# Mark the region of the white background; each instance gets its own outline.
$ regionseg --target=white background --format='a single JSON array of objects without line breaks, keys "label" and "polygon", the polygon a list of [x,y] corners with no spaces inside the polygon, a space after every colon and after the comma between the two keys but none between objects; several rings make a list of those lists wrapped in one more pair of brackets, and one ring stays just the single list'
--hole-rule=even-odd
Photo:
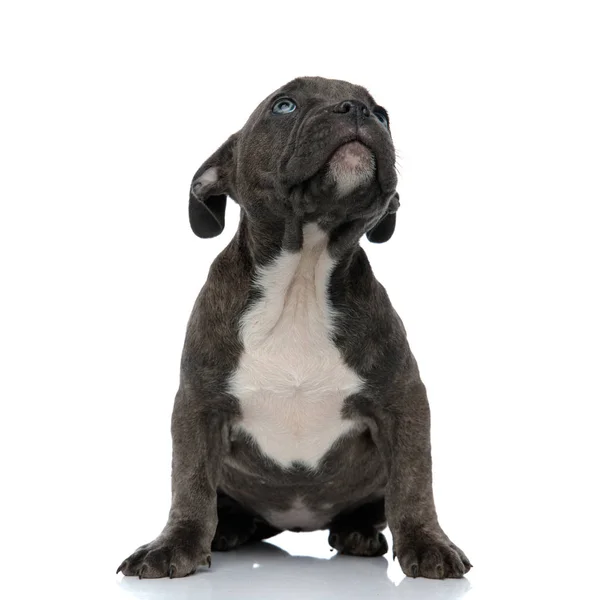
[{"label": "white background", "polygon": [[[1,97],[0,260],[2,526],[0,595],[5,597],[118,598],[268,598],[431,598],[460,599],[592,597],[598,593],[598,443],[599,361],[598,222],[600,145],[599,20],[592,2],[237,2],[122,2],[4,2],[0,14]],[[239,212],[230,201],[225,234],[213,240],[196,239],[187,223],[187,186],[200,163],[242,124],[262,97],[296,76],[318,74],[364,84],[388,110],[399,156],[401,206],[396,234],[387,245],[363,245],[403,319],[429,391],[432,409],[436,499],[442,525],[476,565],[464,581],[405,580],[390,556],[377,559],[331,558],[324,533],[282,535],[262,547],[214,557],[212,570],[183,580],[141,581],[113,575],[122,558],[161,531],[169,507],[170,416],[186,322],[211,260],[234,234]]]}]

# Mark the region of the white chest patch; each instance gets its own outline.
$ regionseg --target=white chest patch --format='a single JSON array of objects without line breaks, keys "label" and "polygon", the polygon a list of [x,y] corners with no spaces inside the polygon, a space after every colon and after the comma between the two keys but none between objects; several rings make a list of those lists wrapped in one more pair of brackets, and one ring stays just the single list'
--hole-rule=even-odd
[{"label": "white chest patch", "polygon": [[354,427],[354,422],[340,418],[344,399],[361,388],[363,383],[359,376],[346,365],[330,337],[332,329],[332,310],[327,297],[327,286],[334,263],[326,249],[327,237],[314,223],[304,227],[304,241],[302,251],[293,253],[286,251],[260,271],[258,281],[264,296],[248,310],[242,318],[241,333],[244,349],[237,369],[230,380],[230,391],[240,402],[242,417],[239,427],[253,436],[263,453],[284,466],[288,466],[295,460],[316,468],[320,459],[339,437]]}]

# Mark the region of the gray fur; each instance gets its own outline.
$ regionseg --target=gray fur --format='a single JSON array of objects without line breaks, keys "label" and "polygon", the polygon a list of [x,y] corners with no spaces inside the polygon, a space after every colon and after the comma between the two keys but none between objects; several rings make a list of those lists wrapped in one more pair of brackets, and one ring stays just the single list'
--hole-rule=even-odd
[{"label": "gray fur", "polygon": [[[342,553],[377,556],[388,550],[380,531],[389,523],[395,552],[406,575],[438,578],[462,576],[472,566],[461,550],[451,543],[438,524],[432,493],[429,405],[402,323],[381,284],[375,278],[359,241],[365,233],[375,241],[384,241],[393,233],[397,203],[394,147],[388,130],[372,116],[375,102],[365,89],[345,82],[318,78],[295,79],[266,98],[252,114],[245,126],[202,165],[193,179],[190,197],[190,219],[193,230],[203,238],[218,234],[223,228],[227,195],[241,205],[241,217],[238,232],[214,262],[189,320],[181,363],[181,380],[173,411],[172,505],[166,527],[156,540],[140,548],[118,567],[124,574],[144,577],[185,576],[201,565],[210,566],[211,550],[227,550],[246,542],[266,538],[279,532],[264,516],[273,510],[288,510],[299,495],[330,532],[329,543]],[[302,246],[302,226],[312,220],[329,233],[329,251],[337,260],[327,292],[337,315],[334,341],[347,364],[368,383],[363,392],[347,397],[342,415],[361,426],[336,442],[314,470],[299,462],[286,469],[261,453],[250,435],[232,431],[241,414],[238,400],[225,390],[243,349],[237,329],[242,315],[262,293],[253,285],[253,275],[283,250],[298,251]],[[337,198],[324,166],[337,147],[358,137],[376,155],[376,178],[352,192],[351,200]],[[303,109],[291,118],[272,115],[270,106],[280,96],[293,97]],[[200,179],[203,173],[216,166],[218,177]]]}]

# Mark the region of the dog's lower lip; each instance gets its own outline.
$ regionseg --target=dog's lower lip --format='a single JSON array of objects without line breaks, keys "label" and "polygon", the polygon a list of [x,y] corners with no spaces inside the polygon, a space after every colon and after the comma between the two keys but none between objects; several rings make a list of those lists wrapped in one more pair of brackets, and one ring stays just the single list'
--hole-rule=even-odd
[{"label": "dog's lower lip", "polygon": [[340,149],[347,147],[351,148],[353,147],[360,151],[361,149],[365,149],[372,152],[372,149],[364,143],[360,139],[356,138],[349,139],[351,140],[346,140],[337,146],[333,152],[332,152],[331,156],[335,155]]},{"label": "dog's lower lip", "polygon": [[328,160],[329,165],[335,162],[344,161],[354,166],[368,159],[373,153],[371,149],[360,141],[356,139],[344,143],[337,147],[335,151],[331,155]]},{"label": "dog's lower lip", "polygon": [[338,147],[338,151],[342,148],[347,148],[351,150],[361,151],[364,149],[371,151],[368,147],[359,140],[354,140],[350,141],[343,144]]}]

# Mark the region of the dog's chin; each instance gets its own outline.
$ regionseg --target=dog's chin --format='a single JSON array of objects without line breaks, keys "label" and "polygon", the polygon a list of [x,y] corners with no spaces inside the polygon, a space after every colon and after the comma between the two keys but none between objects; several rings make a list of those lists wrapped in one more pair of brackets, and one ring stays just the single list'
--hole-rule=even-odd
[{"label": "dog's chin", "polygon": [[335,184],[337,193],[340,198],[346,196],[360,186],[367,183],[374,177],[375,171],[375,158],[373,152],[365,145],[357,141],[353,141],[344,144],[339,147],[330,158],[328,165],[329,176]]}]

